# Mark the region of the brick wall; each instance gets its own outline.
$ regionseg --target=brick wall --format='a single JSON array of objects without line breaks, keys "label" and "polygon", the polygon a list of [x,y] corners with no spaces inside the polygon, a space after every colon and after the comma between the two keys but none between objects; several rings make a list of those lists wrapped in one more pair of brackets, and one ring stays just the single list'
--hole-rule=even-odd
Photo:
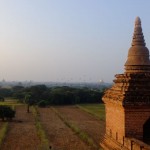
[{"label": "brick wall", "polygon": [[122,142],[123,139],[122,139],[125,134],[125,123],[124,108],[121,106],[113,103],[109,103],[105,105],[106,113],[106,133],[111,136],[118,141]]},{"label": "brick wall", "polygon": [[106,133],[111,136],[115,139],[119,141],[122,141],[122,137],[132,137],[136,138],[140,140],[143,140],[143,126],[150,116],[150,107],[131,107],[125,108],[115,103],[108,103],[105,105],[106,113]]},{"label": "brick wall", "polygon": [[143,126],[145,122],[149,119],[150,115],[150,108],[144,108],[140,107],[142,108],[138,107],[137,108],[133,107],[135,108],[126,108],[125,111],[125,136],[128,137],[132,137],[142,140],[143,138]]}]

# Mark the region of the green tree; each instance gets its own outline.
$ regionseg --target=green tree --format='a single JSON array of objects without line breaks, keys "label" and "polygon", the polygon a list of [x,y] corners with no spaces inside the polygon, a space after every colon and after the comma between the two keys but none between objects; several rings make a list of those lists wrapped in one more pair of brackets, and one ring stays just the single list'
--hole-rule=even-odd
[{"label": "green tree", "polygon": [[29,107],[30,109],[30,100],[31,96],[28,92],[26,95],[25,93],[25,102],[27,105],[27,110],[28,114],[30,111]]}]

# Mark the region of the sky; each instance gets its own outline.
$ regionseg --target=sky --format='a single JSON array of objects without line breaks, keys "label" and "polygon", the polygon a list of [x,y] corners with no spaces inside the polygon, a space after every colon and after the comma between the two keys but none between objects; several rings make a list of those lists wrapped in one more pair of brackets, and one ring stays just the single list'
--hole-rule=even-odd
[{"label": "sky", "polygon": [[147,47],[150,48],[150,1],[148,0],[0,0],[0,80],[4,79],[7,81],[24,81],[29,80],[36,81],[79,82],[98,82],[102,80],[105,82],[112,82],[115,74],[119,74],[124,72],[124,64],[127,58],[128,50],[130,48],[132,39],[135,19],[137,15],[141,18],[143,31]]}]

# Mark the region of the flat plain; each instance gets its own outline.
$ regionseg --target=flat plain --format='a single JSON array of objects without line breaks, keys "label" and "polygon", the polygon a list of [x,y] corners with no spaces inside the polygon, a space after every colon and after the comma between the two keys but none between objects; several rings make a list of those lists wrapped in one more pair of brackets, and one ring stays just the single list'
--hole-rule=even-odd
[{"label": "flat plain", "polygon": [[[41,126],[43,127],[39,130],[44,130],[39,134],[37,127],[36,120],[32,112],[32,108],[30,108],[30,113],[27,114],[26,105],[20,105],[12,103],[12,105],[9,101],[9,105],[15,106],[16,112],[16,116],[12,122],[8,122],[7,132],[3,135],[3,139],[0,148],[4,150],[22,150],[20,149],[29,150],[36,150],[44,149],[40,147],[42,144],[42,138],[48,140],[48,146],[43,148],[45,149],[62,150],[100,150],[99,143],[101,138],[104,133],[105,120],[104,109],[104,104],[89,104],[66,106],[52,106],[44,108],[36,108],[38,113],[38,120]],[[3,122],[0,119],[0,135]],[[45,134],[43,137],[43,132]]]}]

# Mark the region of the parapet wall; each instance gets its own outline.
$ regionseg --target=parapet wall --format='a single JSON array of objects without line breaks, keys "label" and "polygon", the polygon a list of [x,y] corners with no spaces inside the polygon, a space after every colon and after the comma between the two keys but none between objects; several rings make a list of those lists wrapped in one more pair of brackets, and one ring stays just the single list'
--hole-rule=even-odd
[{"label": "parapet wall", "polygon": [[104,138],[102,139],[104,140],[101,140],[100,144],[103,148],[105,150],[115,150],[113,149],[118,150],[150,150],[150,145],[148,145],[141,141],[134,138],[132,138],[122,137],[122,143],[121,141],[117,141],[116,139],[109,135],[105,134]]},{"label": "parapet wall", "polygon": [[125,138],[124,141],[124,146],[128,148],[130,150],[150,150],[150,145],[148,145],[141,141],[133,138]]}]

